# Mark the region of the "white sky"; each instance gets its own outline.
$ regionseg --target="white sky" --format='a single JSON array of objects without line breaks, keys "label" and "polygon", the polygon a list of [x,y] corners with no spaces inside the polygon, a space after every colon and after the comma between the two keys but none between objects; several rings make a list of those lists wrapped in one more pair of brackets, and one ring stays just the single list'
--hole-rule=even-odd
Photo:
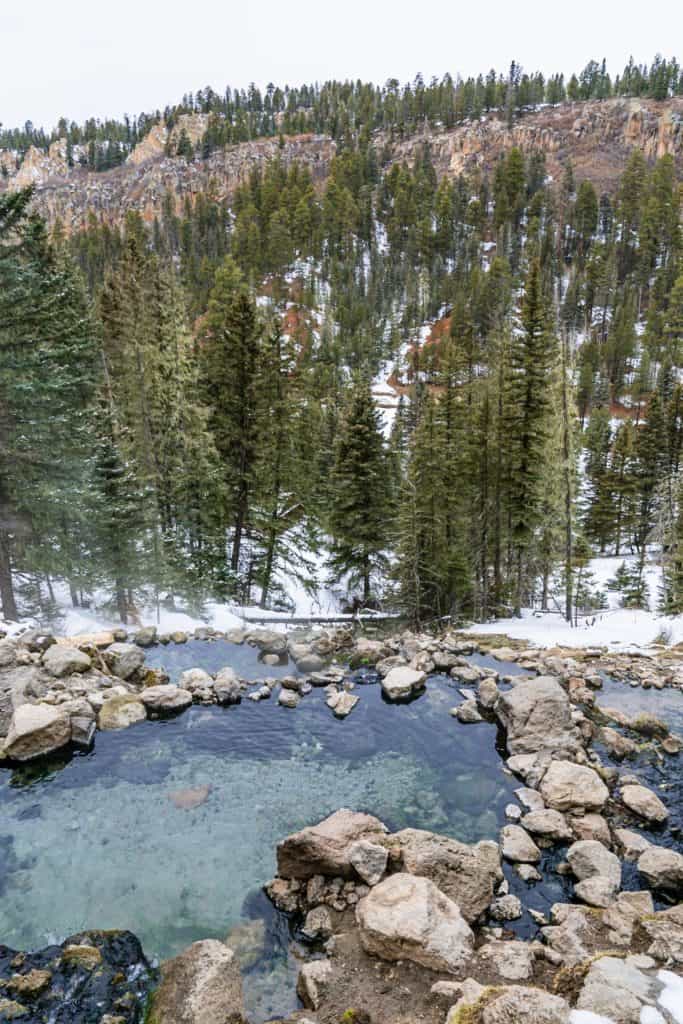
[{"label": "white sky", "polygon": [[529,71],[579,70],[591,58],[607,58],[612,74],[620,70],[632,52],[637,62],[649,62],[656,51],[668,56],[683,48],[683,1],[661,0],[650,5],[638,0],[488,0],[296,0],[239,0],[48,0],[38,0],[20,5],[0,0],[0,122],[9,128],[28,120],[51,128],[61,114],[80,121],[89,116],[118,116],[164,106],[209,83],[219,92],[227,85],[297,84],[331,78],[360,78],[381,83],[391,76],[406,82],[420,70],[426,79],[449,71],[467,76],[490,69],[505,70],[514,57]]}]

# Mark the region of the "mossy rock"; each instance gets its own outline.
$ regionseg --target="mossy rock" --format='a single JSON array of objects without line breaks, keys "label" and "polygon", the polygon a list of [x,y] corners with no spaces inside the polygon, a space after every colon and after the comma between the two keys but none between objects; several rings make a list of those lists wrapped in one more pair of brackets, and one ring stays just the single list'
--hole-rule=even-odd
[{"label": "mossy rock", "polygon": [[71,945],[66,947],[62,955],[62,962],[65,964],[71,964],[87,970],[93,970],[100,966],[102,962],[102,955],[99,949],[95,946],[81,945]]}]

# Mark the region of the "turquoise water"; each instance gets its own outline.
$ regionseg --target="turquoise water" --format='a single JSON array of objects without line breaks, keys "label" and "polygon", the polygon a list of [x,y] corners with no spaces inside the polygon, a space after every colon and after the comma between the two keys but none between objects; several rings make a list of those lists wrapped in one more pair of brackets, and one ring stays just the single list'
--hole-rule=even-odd
[{"label": "turquoise water", "polygon": [[[275,872],[275,843],[289,833],[344,806],[375,813],[393,829],[410,826],[439,831],[467,842],[496,837],[516,783],[502,772],[493,724],[463,725],[447,713],[460,700],[455,682],[433,676],[423,697],[407,706],[384,703],[379,685],[357,685],[360,701],[348,719],[336,720],[325,704],[324,690],[313,690],[294,711],[278,706],[275,699],[225,708],[196,706],[178,718],[161,722],[145,722],[119,733],[98,733],[94,751],[36,767],[0,771],[0,941],[17,948],[35,948],[87,927],[128,928],[139,937],[148,955],[164,958],[202,937],[226,938],[231,929],[246,922],[260,944],[247,980],[247,1002],[255,1021],[293,1008],[293,972],[287,923],[272,911],[260,890]],[[203,655],[216,645],[195,643],[159,650],[174,675],[178,655],[196,665],[208,664]]]}]

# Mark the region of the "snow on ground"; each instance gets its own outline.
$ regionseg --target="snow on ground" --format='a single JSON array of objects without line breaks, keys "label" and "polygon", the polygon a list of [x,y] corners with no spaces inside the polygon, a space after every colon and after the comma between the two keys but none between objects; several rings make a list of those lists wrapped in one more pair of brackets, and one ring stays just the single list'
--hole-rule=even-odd
[{"label": "snow on ground", "polygon": [[661,567],[653,562],[647,563],[644,571],[649,594],[649,610],[620,608],[620,593],[607,590],[607,583],[613,579],[622,561],[628,565],[636,561],[636,556],[610,556],[592,559],[587,569],[593,578],[593,589],[601,589],[607,597],[608,608],[580,618],[576,627],[569,624],[558,611],[544,613],[525,609],[521,618],[507,618],[473,626],[471,631],[482,634],[505,634],[515,639],[527,640],[532,644],[543,647],[562,646],[607,646],[615,650],[626,650],[645,647],[664,635],[670,643],[683,642],[683,616],[665,616],[658,613],[657,608],[662,572]]}]

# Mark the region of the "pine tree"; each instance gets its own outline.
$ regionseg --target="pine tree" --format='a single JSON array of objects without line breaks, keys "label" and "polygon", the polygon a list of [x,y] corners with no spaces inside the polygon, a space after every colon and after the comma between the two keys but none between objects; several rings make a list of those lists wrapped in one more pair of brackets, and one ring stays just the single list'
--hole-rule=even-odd
[{"label": "pine tree", "polygon": [[254,303],[245,289],[238,268],[228,257],[217,272],[203,328],[201,355],[202,361],[202,394],[210,410],[208,425],[223,468],[226,497],[226,521],[232,524],[230,568],[233,575],[239,572],[243,538],[248,527],[251,495],[257,456],[256,425],[259,371],[262,343],[261,328]]},{"label": "pine tree", "polygon": [[545,476],[550,464],[551,451],[548,442],[551,435],[552,384],[556,366],[557,345],[543,288],[540,262],[533,260],[527,277],[521,311],[521,331],[513,339],[511,347],[511,376],[509,384],[509,424],[511,451],[510,496],[511,530],[516,565],[515,612],[520,615],[524,590],[524,563],[541,520]]},{"label": "pine tree", "polygon": [[390,478],[380,421],[368,378],[358,375],[352,383],[336,444],[332,471],[328,529],[331,536],[330,567],[336,580],[348,575],[351,587],[360,582],[363,603],[367,603],[371,596],[373,575],[384,565],[386,544],[389,538],[392,513],[392,496],[387,488]]}]

